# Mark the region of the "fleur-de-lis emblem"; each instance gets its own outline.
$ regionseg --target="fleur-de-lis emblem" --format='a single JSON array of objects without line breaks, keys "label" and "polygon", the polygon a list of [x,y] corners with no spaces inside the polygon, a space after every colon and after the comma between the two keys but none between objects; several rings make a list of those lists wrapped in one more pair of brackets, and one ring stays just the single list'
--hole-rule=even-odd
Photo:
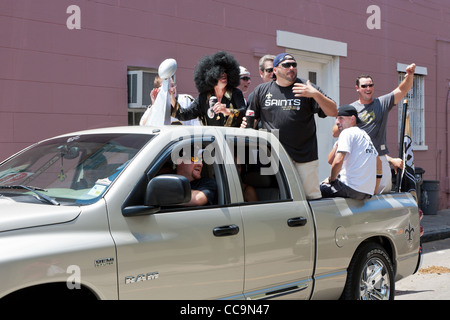
[{"label": "fleur-de-lis emblem", "polygon": [[415,230],[414,229],[409,222],[409,225],[407,229],[405,229],[405,233],[408,233],[408,242],[410,242],[414,239],[412,239],[412,234]]},{"label": "fleur-de-lis emblem", "polygon": [[65,174],[63,170],[61,170],[61,171],[58,175],[59,180],[62,182],[66,179],[67,176]]}]

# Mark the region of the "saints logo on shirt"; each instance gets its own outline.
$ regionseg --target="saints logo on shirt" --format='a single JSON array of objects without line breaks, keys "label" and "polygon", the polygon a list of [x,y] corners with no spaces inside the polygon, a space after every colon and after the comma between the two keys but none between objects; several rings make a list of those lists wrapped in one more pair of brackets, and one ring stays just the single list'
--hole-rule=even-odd
[{"label": "saints logo on shirt", "polygon": [[364,110],[359,113],[359,117],[363,123],[369,124],[375,121],[375,112],[373,111],[369,112]]},{"label": "saints logo on shirt", "polygon": [[265,104],[266,107],[272,107],[274,106],[279,107],[283,110],[287,111],[292,110],[296,111],[300,110],[301,106],[301,100],[300,98],[288,99],[271,99],[267,97],[271,97],[273,96],[269,93],[266,97]]}]

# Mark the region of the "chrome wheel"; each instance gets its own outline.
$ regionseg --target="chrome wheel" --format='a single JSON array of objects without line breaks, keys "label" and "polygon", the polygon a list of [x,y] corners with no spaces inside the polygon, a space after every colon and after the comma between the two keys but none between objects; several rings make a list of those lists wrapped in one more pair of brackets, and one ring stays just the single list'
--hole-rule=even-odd
[{"label": "chrome wheel", "polygon": [[367,261],[362,270],[360,282],[360,299],[365,300],[390,300],[390,280],[389,273],[386,268],[382,260],[378,258],[373,258]]},{"label": "chrome wheel", "polygon": [[379,244],[375,243],[363,243],[356,251],[348,268],[347,280],[341,298],[347,300],[392,300],[395,296],[395,278],[393,265],[390,257],[386,251],[386,249]]}]

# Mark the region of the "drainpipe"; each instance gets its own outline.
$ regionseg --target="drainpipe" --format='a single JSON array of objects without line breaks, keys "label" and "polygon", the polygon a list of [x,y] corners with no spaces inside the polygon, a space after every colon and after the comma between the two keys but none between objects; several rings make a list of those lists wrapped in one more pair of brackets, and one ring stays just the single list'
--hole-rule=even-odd
[{"label": "drainpipe", "polygon": [[[446,201],[445,206],[446,208],[450,208],[450,150],[449,146],[450,138],[450,120],[449,116],[450,102],[450,78],[444,78],[448,81],[446,105],[445,111],[446,121],[446,131],[445,135],[446,139],[445,166],[445,179],[441,185],[444,187],[442,191],[445,192]],[[436,111],[438,110],[439,74],[441,69],[439,64],[440,50],[440,43],[442,47],[445,44],[450,45],[450,40],[448,39],[437,38],[436,41],[436,98]],[[437,149],[435,150],[439,150],[437,145]],[[439,175],[437,178],[440,179]]]},{"label": "drainpipe", "polygon": [[447,195],[447,208],[450,208],[450,173],[450,151],[449,144],[448,144],[450,140],[450,119],[448,109],[450,109],[450,77],[448,80],[447,101],[445,111],[445,116],[447,120],[446,127],[445,125],[446,135],[446,140],[445,144],[447,147],[446,157],[445,162],[446,166],[445,175],[445,192]]}]

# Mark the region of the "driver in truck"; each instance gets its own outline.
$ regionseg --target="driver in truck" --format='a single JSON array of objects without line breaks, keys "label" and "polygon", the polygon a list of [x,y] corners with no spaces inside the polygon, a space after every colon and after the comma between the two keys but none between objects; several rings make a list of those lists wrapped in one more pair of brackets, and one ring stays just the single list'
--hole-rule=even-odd
[{"label": "driver in truck", "polygon": [[189,203],[185,204],[187,206],[198,206],[211,205],[215,203],[217,191],[217,184],[213,179],[202,177],[203,164],[201,151],[193,153],[193,157],[182,156],[177,161],[176,173],[187,178],[191,186],[191,199]]}]

